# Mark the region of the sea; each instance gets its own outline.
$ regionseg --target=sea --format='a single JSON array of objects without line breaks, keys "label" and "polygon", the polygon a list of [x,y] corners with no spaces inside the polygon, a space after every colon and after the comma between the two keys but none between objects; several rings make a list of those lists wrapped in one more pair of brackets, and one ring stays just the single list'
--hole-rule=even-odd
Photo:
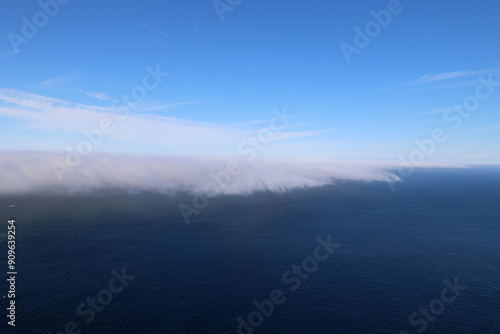
[{"label": "sea", "polygon": [[[288,333],[388,333],[392,334],[435,333],[500,333],[500,168],[484,166],[464,169],[438,168],[420,169],[393,188],[383,182],[336,181],[331,185],[277,193],[269,192],[215,197],[190,216],[189,225],[179,210],[180,203],[193,207],[193,194],[181,193],[170,195],[108,191],[68,195],[42,194],[0,196],[2,206],[16,204],[14,208],[0,207],[0,265],[3,278],[1,288],[3,317],[0,333],[102,333],[106,334],[139,333],[275,334]],[[9,325],[9,290],[7,262],[8,220],[15,220],[15,326]]]}]

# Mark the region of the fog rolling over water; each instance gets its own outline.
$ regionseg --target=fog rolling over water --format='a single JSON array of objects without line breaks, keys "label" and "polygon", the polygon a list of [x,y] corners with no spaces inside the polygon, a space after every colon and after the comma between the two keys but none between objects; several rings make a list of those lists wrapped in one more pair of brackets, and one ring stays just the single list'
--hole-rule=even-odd
[{"label": "fog rolling over water", "polygon": [[[416,333],[425,327],[425,333],[498,333],[500,314],[497,293],[500,216],[497,202],[500,197],[500,169],[487,167],[463,169],[423,169],[400,184],[393,193],[384,182],[340,180],[331,185],[278,192],[263,191],[248,195],[222,195],[211,199],[210,204],[186,225],[176,205],[190,200],[191,194],[109,193],[104,190],[70,195],[0,195],[0,203],[16,203],[16,208],[0,208],[3,217],[16,219],[19,279],[16,288],[17,329],[21,333],[60,333],[71,320],[85,333],[236,333],[240,318],[250,326],[249,315],[274,294],[274,311],[254,333],[320,332],[328,328],[340,333]],[[443,310],[436,309],[442,291],[456,281],[460,295],[447,290]],[[330,254],[317,249],[319,239],[339,245]],[[124,283],[114,282],[109,304],[106,293],[111,280],[123,274],[128,278]],[[437,311],[426,318],[419,308]],[[314,262],[315,250],[322,261]]]},{"label": "fog rolling over water", "polygon": [[298,160],[260,159],[253,160],[241,158],[166,156],[111,154],[97,153],[82,157],[64,152],[13,152],[5,151],[0,157],[0,181],[2,185],[0,193],[6,194],[10,193],[25,194],[35,192],[62,193],[71,193],[88,192],[103,189],[115,189],[133,192],[142,191],[153,191],[163,193],[173,193],[180,191],[200,193],[211,187],[216,194],[249,194],[256,191],[275,191],[280,192],[296,188],[313,187],[331,184],[338,180],[381,181],[397,181],[398,177],[388,170],[397,165],[389,163],[319,160],[306,162]]}]

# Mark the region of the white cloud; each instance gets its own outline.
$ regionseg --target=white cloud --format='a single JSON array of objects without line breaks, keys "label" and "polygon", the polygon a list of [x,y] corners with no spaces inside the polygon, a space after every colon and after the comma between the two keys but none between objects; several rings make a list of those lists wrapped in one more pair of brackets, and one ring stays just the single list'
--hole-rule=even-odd
[{"label": "white cloud", "polygon": [[72,73],[64,75],[47,79],[33,85],[31,86],[34,88],[41,88],[43,89],[50,88],[67,84],[69,82],[75,77],[75,73]]},{"label": "white cloud", "polygon": [[[0,116],[8,117],[16,120],[27,128],[53,130],[66,133],[75,133],[81,135],[83,129],[87,131],[98,128],[102,119],[109,119],[113,124],[114,130],[106,135],[106,140],[122,143],[131,143],[164,148],[165,152],[181,154],[211,154],[217,150],[218,154],[223,153],[227,155],[233,154],[248,135],[256,135],[261,129],[254,129],[239,125],[221,125],[197,122],[142,112],[129,115],[125,117],[116,110],[109,107],[100,107],[75,103],[10,89],[0,89]],[[308,137],[318,135],[323,131],[290,131],[288,127],[276,133],[275,141],[299,137]],[[144,109],[155,108],[155,105],[146,105]],[[62,143],[61,148],[72,143]],[[270,119],[276,116],[270,111]],[[282,125],[278,120],[277,124]]]},{"label": "white cloud", "polygon": [[323,134],[327,132],[328,131],[334,131],[332,130],[317,130],[313,131],[307,131],[287,132],[279,132],[275,134],[274,138],[277,140],[287,139],[292,138],[302,137],[315,136]]},{"label": "white cloud", "polygon": [[455,72],[449,72],[432,75],[425,75],[416,80],[415,83],[425,83],[438,81],[452,79],[466,76],[477,75],[484,73],[484,71],[457,71]]},{"label": "white cloud", "polygon": [[439,114],[451,112],[460,110],[463,107],[456,105],[458,106],[450,107],[443,107],[434,109],[426,112],[420,113],[417,115],[424,115]]},{"label": "white cloud", "polygon": [[[202,101],[179,102],[164,104],[166,103],[158,103],[151,101],[145,101],[140,103],[134,111],[139,112],[147,112],[164,111],[181,106],[194,104],[198,103],[202,103]],[[108,102],[113,102],[117,100],[116,98],[100,92],[87,91],[83,90],[77,90],[81,93],[98,100]]]},{"label": "white cloud", "polygon": [[152,101],[148,101],[140,104],[136,109],[137,112],[148,112],[167,111],[167,110],[187,105],[202,103],[204,101],[194,101],[182,102],[166,103],[168,104],[162,103],[157,103]]},{"label": "white cloud", "polygon": [[407,84],[420,84],[433,83],[443,81],[447,81],[455,79],[474,77],[481,75],[488,74],[496,75],[500,74],[500,69],[497,68],[471,71],[460,71],[448,72],[440,73],[432,75],[424,75],[417,79]]},{"label": "white cloud", "polygon": [[110,102],[114,100],[114,98],[104,93],[100,93],[91,91],[85,91],[82,90],[78,91],[90,97],[103,101],[108,101]]},{"label": "white cloud", "polygon": [[[84,157],[80,165],[74,167],[71,172],[65,173],[62,184],[53,168],[54,162],[67,166],[67,152],[40,152],[28,151],[20,152],[4,151],[0,156],[0,185],[0,194],[21,194],[34,192],[55,193],[74,193],[104,190],[141,191],[151,191],[170,194],[180,191],[203,193],[206,183],[215,182],[209,173],[229,175],[226,170],[227,162],[231,159],[175,156],[127,155],[97,153]],[[240,174],[231,176],[227,186],[219,187],[219,193],[228,194],[247,194],[257,191],[267,191],[280,192],[296,188],[315,187],[334,183],[335,180],[382,181],[389,181],[388,164],[379,163],[318,160],[309,162],[297,160],[254,160],[244,167]],[[241,158],[237,162],[243,166],[247,161]]]},{"label": "white cloud", "polygon": [[169,39],[173,39],[173,37],[169,35],[169,34],[159,30],[155,28],[148,24],[144,23],[142,23],[141,26],[146,29],[157,33],[164,37],[168,38]]}]

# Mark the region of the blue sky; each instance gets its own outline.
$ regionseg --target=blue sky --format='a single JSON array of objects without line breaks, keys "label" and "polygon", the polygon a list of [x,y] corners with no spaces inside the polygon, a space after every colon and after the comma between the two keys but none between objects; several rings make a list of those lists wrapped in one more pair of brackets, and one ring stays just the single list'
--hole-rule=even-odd
[{"label": "blue sky", "polygon": [[[417,147],[414,141],[432,138],[433,129],[441,128],[447,137],[425,160],[482,163],[500,163],[500,85],[484,87],[478,77],[500,83],[500,47],[498,40],[500,3],[496,1],[399,1],[271,1],[245,0],[219,16],[212,1],[93,1],[71,0],[59,6],[57,13],[38,28],[38,32],[14,47],[11,42],[13,34],[23,37],[23,17],[33,24],[33,16],[42,9],[37,1],[10,2],[0,10],[0,133],[0,150],[65,150],[68,145],[74,147],[85,138],[81,131],[97,128],[101,119],[112,117],[115,127],[94,150],[98,152],[140,153],[221,156],[237,155],[240,143],[267,126],[275,114],[273,110],[285,110],[296,116],[261,153],[263,157],[393,160],[409,156]],[[143,83],[148,68],[170,73],[131,111],[128,119],[120,120],[112,103]],[[391,6],[397,9],[386,26],[380,26],[368,44],[347,60],[340,46],[343,42],[355,46],[355,26],[363,30],[374,19],[370,12],[385,10]],[[473,100],[477,89],[487,95],[465,118],[454,105]],[[449,120],[461,116],[460,124]]]}]

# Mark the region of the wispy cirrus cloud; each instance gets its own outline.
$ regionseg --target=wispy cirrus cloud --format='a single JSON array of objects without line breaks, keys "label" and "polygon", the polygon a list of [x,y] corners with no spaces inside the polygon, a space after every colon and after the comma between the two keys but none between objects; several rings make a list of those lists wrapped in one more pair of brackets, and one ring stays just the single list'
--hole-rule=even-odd
[{"label": "wispy cirrus cloud", "polygon": [[422,76],[413,82],[416,84],[423,83],[427,83],[458,78],[478,75],[486,73],[486,71],[457,71],[455,72],[449,72],[441,73],[433,75],[426,75]]},{"label": "wispy cirrus cloud", "polygon": [[110,102],[114,100],[114,98],[104,93],[102,93],[90,91],[79,90],[79,92],[84,94],[88,96],[96,99],[102,101],[108,101]]},{"label": "wispy cirrus cloud", "polygon": [[275,134],[274,138],[280,140],[292,138],[306,137],[322,135],[323,134],[330,131],[336,131],[334,130],[323,129],[323,130],[306,131],[286,132],[280,132]]},{"label": "wispy cirrus cloud", "polygon": [[[134,111],[141,112],[146,112],[165,111],[174,108],[194,104],[201,103],[204,101],[191,101],[183,102],[167,103],[169,104],[163,103],[159,103],[152,101],[145,101],[138,104]],[[90,91],[82,90],[78,90],[78,92],[95,99],[100,101],[109,102],[111,103],[118,100],[118,99],[105,93],[99,92]]]},{"label": "wispy cirrus cloud", "polygon": [[141,26],[143,28],[154,32],[160,34],[160,35],[169,39],[173,39],[174,38],[167,33],[157,29],[150,25],[145,23],[142,23]]},{"label": "wispy cirrus cloud", "polygon": [[[17,121],[20,125],[34,130],[43,129],[47,131],[81,134],[83,130],[89,130],[97,128],[101,120],[108,119],[114,125],[114,129],[106,138],[121,143],[130,143],[161,148],[166,152],[180,154],[210,154],[214,152],[223,153],[229,155],[234,153],[239,145],[246,136],[258,133],[260,129],[251,128],[239,125],[220,125],[164,116],[157,113],[137,112],[125,116],[111,107],[103,107],[81,104],[10,89],[0,89],[0,115]],[[290,127],[286,127],[275,136],[276,141],[285,140],[290,138],[307,137],[321,135],[326,130],[306,131],[290,131]],[[160,108],[159,105],[149,105],[150,109]],[[163,109],[174,105],[163,105]],[[61,147],[65,147],[68,143],[61,143]],[[275,115],[270,112],[270,118]]]},{"label": "wispy cirrus cloud", "polygon": [[441,114],[456,111],[457,111],[463,108],[462,107],[457,105],[458,106],[448,107],[444,107],[436,108],[426,112],[419,113],[416,115],[426,115]]},{"label": "wispy cirrus cloud", "polygon": [[[487,68],[489,69],[477,70],[468,70],[447,72],[435,74],[427,74],[422,76],[417,79],[410,82],[406,83],[406,85],[412,85],[429,84],[436,83],[451,82],[455,85],[457,84],[456,81],[465,79],[469,80],[480,75],[500,75],[500,68]],[[472,81],[469,83],[474,84],[476,81]]]},{"label": "wispy cirrus cloud", "polygon": [[75,78],[77,74],[75,73],[71,73],[63,75],[46,79],[31,86],[32,88],[41,89],[46,89],[68,84],[70,82]]},{"label": "wispy cirrus cloud", "polygon": [[187,101],[183,102],[165,103],[160,103],[153,101],[149,101],[147,102],[143,102],[137,107],[137,111],[140,112],[149,112],[166,111],[170,109],[171,109],[188,105],[197,104],[205,102],[206,101]]}]

